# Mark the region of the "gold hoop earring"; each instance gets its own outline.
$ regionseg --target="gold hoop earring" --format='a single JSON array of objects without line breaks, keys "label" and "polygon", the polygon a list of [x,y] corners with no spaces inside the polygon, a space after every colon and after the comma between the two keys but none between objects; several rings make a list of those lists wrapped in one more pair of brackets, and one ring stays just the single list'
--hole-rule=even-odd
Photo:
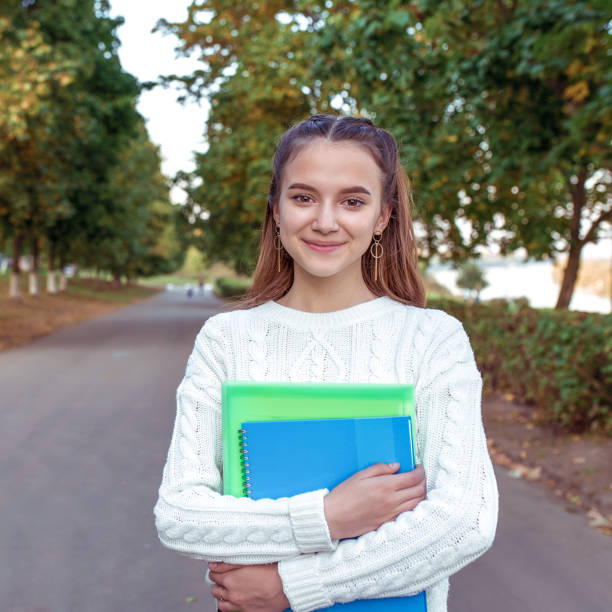
[{"label": "gold hoop earring", "polygon": [[280,260],[281,262],[281,256],[282,242],[281,242],[279,226],[276,226],[276,233],[274,237],[274,246],[276,250],[277,254],[277,272],[280,272],[281,268]]},{"label": "gold hoop earring", "polygon": [[382,232],[376,232],[373,236],[373,242],[370,247],[370,253],[374,260],[374,279],[376,283],[378,280],[378,260],[382,258],[384,251],[384,249],[380,241],[382,237]]}]

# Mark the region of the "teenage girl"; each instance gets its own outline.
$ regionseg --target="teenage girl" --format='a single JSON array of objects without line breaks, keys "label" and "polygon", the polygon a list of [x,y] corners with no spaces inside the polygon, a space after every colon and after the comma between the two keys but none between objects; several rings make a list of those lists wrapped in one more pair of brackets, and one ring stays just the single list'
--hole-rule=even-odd
[{"label": "teenage girl", "polygon": [[[363,118],[315,115],[286,131],[276,151],[259,257],[250,294],[241,308],[209,318],[199,333],[177,394],[177,415],[155,511],[157,529],[162,545],[208,563],[211,591],[220,611],[279,612],[288,608],[304,612],[358,599],[411,595],[426,589],[428,612],[447,611],[448,577],[482,554],[493,542],[497,519],[497,490],[481,421],[481,381],[467,337],[459,321],[440,311],[426,309],[424,290],[418,269],[408,181],[399,162],[397,146],[391,135]],[[416,455],[421,465],[410,473],[397,474],[398,465],[377,464],[359,472],[330,491],[324,489],[276,500],[253,500],[222,495],[221,381],[226,380],[395,383],[414,384],[416,404]]]}]

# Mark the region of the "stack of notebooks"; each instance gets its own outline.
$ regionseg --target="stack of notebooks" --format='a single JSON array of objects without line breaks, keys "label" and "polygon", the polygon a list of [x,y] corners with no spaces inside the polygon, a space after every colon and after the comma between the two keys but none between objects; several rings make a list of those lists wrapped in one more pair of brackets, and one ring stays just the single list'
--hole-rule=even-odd
[{"label": "stack of notebooks", "polygon": [[[225,381],[222,387],[223,417],[223,467],[224,493],[239,497],[248,496],[254,499],[286,497],[322,488],[331,489],[356,472],[378,462],[400,462],[400,473],[412,470],[415,465],[413,427],[415,417],[413,387],[408,385],[289,383],[268,383]],[[361,600],[332,606],[329,610],[348,609],[357,611],[412,612],[426,612],[425,592],[414,596]]]}]

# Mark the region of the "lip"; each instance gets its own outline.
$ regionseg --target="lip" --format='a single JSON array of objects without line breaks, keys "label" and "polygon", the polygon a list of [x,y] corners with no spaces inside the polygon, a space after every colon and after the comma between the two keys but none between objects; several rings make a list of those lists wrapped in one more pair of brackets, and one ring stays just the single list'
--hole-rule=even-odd
[{"label": "lip", "polygon": [[331,252],[338,249],[346,243],[328,243],[312,242],[304,240],[304,243],[311,249],[320,252]]}]

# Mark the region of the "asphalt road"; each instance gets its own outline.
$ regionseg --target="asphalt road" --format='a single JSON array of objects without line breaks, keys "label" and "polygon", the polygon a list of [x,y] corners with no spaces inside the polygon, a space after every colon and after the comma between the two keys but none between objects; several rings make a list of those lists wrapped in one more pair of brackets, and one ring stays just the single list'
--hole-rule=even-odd
[{"label": "asphalt road", "polygon": [[[152,514],[174,418],[174,394],[199,327],[220,305],[212,299],[167,292],[147,301],[59,331],[26,346],[0,354],[0,611],[33,612],[214,611],[203,580],[203,564],[163,549],[157,538]],[[450,612],[609,612],[612,608],[612,539],[590,530],[582,517],[569,514],[532,485],[512,479],[498,471],[501,498],[500,521],[496,543],[488,553],[451,579]]]}]

